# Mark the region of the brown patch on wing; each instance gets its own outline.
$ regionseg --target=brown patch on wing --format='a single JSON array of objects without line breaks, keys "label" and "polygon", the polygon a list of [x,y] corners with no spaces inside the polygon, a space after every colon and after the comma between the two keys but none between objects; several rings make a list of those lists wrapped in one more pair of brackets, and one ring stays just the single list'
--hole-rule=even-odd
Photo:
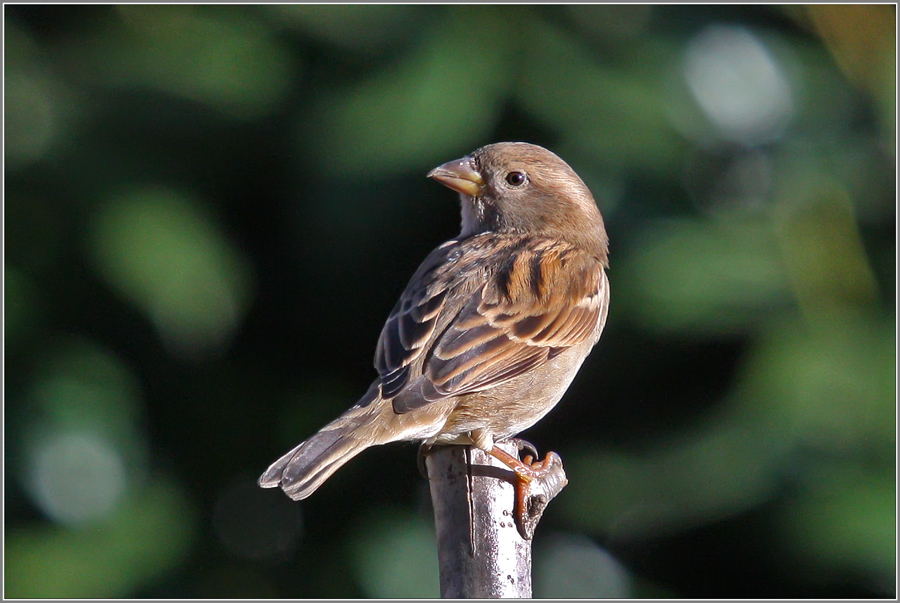
[{"label": "brown patch on wing", "polygon": [[[413,278],[384,327],[376,352],[375,364],[381,376],[381,397],[393,400],[395,412],[404,413],[440,399],[488,389],[535,368],[562,351],[590,337],[605,311],[606,281],[599,259],[567,243],[529,237],[499,237],[495,234],[447,244],[436,250]],[[484,272],[484,257],[501,255],[494,274]]]},{"label": "brown patch on wing", "polygon": [[459,395],[483,390],[513,378],[540,365],[563,349],[577,345],[590,336],[601,317],[604,295],[605,280],[600,263],[594,258],[563,243],[531,239],[508,258],[505,268],[478,291],[439,338],[422,370],[441,396]]}]

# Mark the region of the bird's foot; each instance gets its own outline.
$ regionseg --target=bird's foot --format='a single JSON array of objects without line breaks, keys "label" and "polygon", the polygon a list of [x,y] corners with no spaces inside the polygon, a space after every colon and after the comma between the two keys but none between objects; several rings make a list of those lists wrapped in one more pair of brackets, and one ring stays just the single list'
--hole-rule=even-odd
[{"label": "bird's foot", "polygon": [[[535,528],[550,500],[556,496],[568,482],[559,455],[554,452],[549,452],[542,461],[533,462],[533,455],[526,455],[521,461],[496,446],[489,453],[508,466],[516,475],[515,494],[516,492],[514,513],[519,534],[526,540],[532,539]],[[527,447],[537,455],[537,450],[531,445],[518,439],[517,443],[520,449]]]}]

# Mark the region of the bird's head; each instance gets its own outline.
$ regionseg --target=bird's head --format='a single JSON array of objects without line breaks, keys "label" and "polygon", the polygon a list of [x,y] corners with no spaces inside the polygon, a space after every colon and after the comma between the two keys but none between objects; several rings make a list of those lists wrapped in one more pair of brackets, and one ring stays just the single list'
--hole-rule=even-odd
[{"label": "bird's head", "polygon": [[448,162],[432,170],[427,176],[460,193],[462,208],[462,238],[485,232],[512,233],[549,237],[568,241],[592,251],[605,260],[608,242],[603,222],[595,201],[586,185],[567,163],[545,148],[523,142],[503,142],[485,146],[460,159]]}]

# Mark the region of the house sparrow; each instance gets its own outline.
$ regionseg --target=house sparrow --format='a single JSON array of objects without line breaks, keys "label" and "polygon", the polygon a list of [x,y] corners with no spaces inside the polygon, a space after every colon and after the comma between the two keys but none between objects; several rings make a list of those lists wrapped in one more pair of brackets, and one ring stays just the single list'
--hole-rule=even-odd
[{"label": "house sparrow", "polygon": [[377,344],[374,363],[379,375],[356,405],[273,463],[258,481],[263,488],[280,487],[295,501],[308,497],[341,466],[368,447],[396,441],[421,441],[425,445],[473,445],[494,455],[517,474],[517,513],[521,533],[528,485],[549,464],[547,460],[538,463],[524,462],[495,447],[493,442],[514,436],[537,422],[557,404],[602,332],[608,311],[608,239],[600,213],[586,185],[566,163],[547,149],[527,143],[497,143],[480,148],[470,155],[435,168],[427,175],[460,194],[462,223],[460,236],[437,247],[417,270],[387,320]]}]

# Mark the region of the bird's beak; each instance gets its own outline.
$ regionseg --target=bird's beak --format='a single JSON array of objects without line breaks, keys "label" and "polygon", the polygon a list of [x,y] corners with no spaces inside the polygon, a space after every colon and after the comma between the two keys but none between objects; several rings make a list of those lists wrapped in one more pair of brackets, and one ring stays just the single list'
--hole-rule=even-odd
[{"label": "bird's beak", "polygon": [[476,197],[480,195],[485,183],[481,175],[476,169],[471,157],[467,156],[457,160],[450,161],[435,168],[428,173],[427,177],[434,179],[451,189],[465,195]]}]

